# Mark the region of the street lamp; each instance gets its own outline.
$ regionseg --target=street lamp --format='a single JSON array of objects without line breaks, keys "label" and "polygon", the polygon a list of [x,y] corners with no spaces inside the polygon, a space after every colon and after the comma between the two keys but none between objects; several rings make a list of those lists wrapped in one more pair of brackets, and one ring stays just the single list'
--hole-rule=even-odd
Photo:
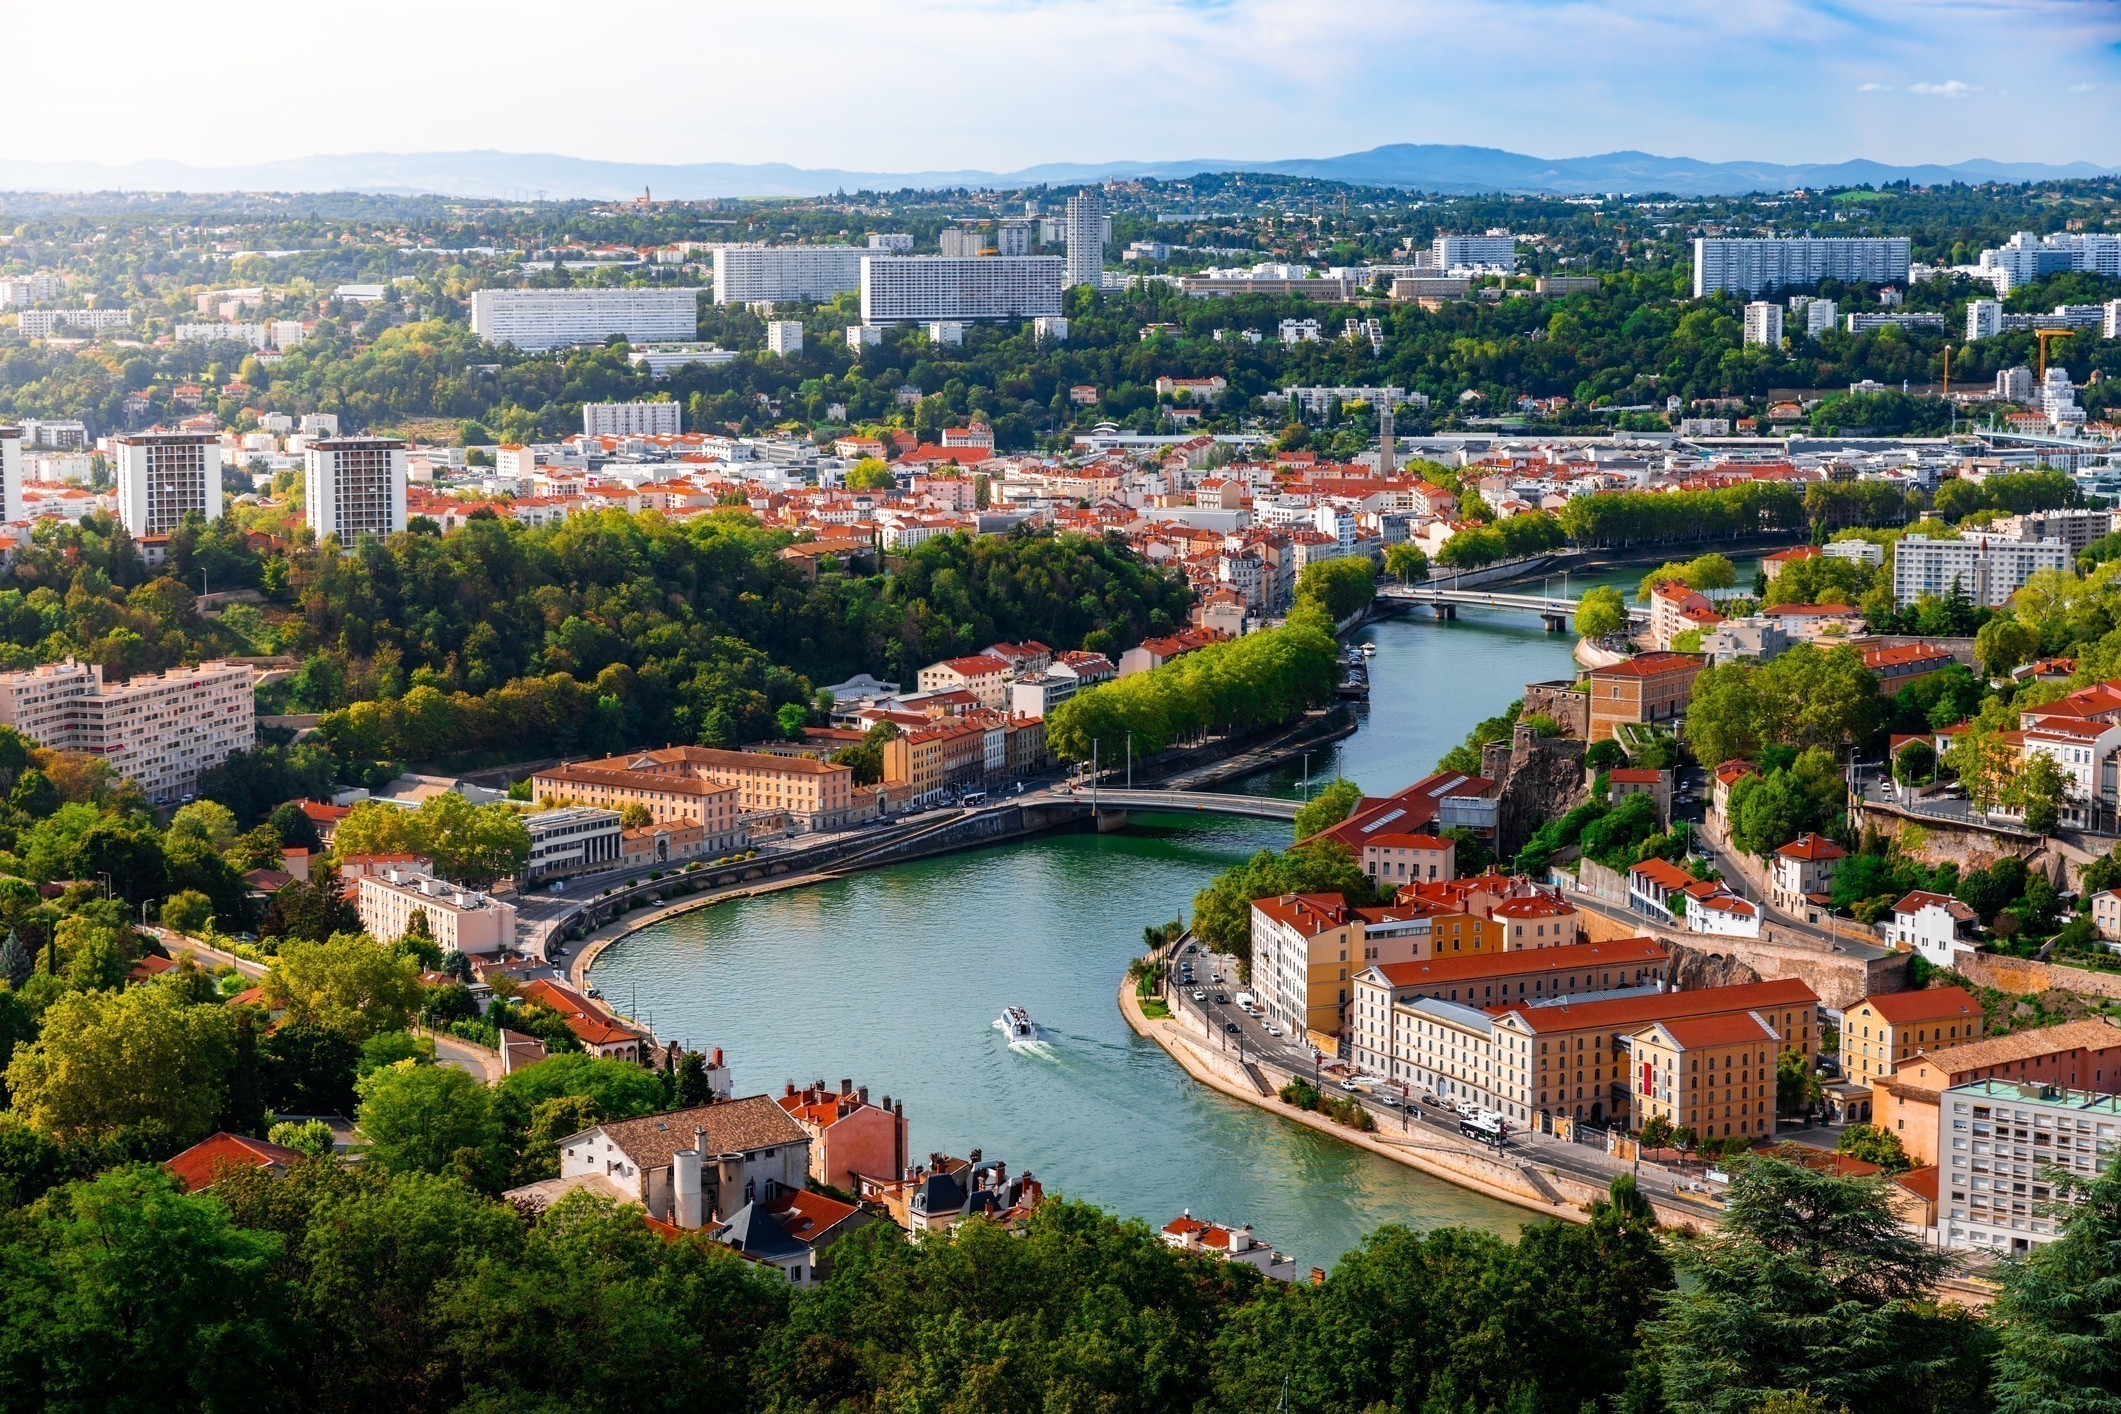
[{"label": "street lamp", "polygon": [[112,897],[111,875],[106,871],[97,871],[97,877],[102,880],[107,900]]},{"label": "street lamp", "polygon": [[1311,753],[1307,751],[1303,755],[1302,797],[1307,803],[1308,799],[1308,791],[1309,775],[1308,764]]}]

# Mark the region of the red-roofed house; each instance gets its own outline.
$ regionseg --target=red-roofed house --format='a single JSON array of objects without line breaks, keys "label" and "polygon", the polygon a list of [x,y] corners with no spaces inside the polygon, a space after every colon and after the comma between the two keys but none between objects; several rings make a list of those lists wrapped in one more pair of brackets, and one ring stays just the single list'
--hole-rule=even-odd
[{"label": "red-roofed house", "polygon": [[1763,572],[1768,582],[1772,582],[1787,565],[1795,561],[1821,557],[1820,549],[1810,545],[1803,545],[1769,553],[1763,557]]},{"label": "red-roofed house", "polygon": [[1970,937],[1979,919],[1969,906],[1949,896],[1919,890],[1911,892],[1895,903],[1888,940],[1902,951],[1915,951],[1937,967],[1951,968],[1976,949]]},{"label": "red-roofed house", "polygon": [[1380,886],[1453,879],[1456,875],[1455,860],[1456,842],[1425,833],[1399,832],[1382,832],[1365,838],[1360,855],[1362,871]]},{"label": "red-roofed house", "polygon": [[1862,653],[1864,664],[1878,679],[1880,694],[1888,697],[1954,665],[1956,660],[1949,651],[1926,643],[1865,648]]},{"label": "red-roofed house", "polygon": [[544,979],[535,979],[523,985],[519,994],[525,1001],[543,1006],[559,1014],[587,1052],[593,1055],[638,1062],[642,1057],[643,1038],[637,1033],[621,1025],[572,988]]},{"label": "red-roofed house", "polygon": [[836,1090],[821,1080],[800,1089],[790,1082],[778,1103],[810,1138],[809,1171],[811,1178],[849,1193],[858,1191],[862,1178],[888,1180],[903,1176],[907,1162],[907,1131],[902,1102],[894,1106],[887,1095],[879,1105],[869,1102],[867,1086],[855,1087],[850,1080],[842,1080]]},{"label": "red-roofed house", "polygon": [[221,1131],[212,1135],[166,1161],[162,1167],[175,1177],[192,1193],[212,1187],[229,1169],[264,1168],[277,1174],[304,1158],[300,1152],[271,1142]]},{"label": "red-roofed house", "polygon": [[1770,860],[1770,906],[1779,911],[1817,921],[1812,915],[1825,910],[1835,874],[1847,852],[1833,841],[1813,833],[1807,833],[1776,850]]},{"label": "red-roofed house", "polygon": [[1234,1228],[1192,1218],[1188,1209],[1161,1230],[1163,1241],[1172,1247],[1252,1267],[1263,1275],[1283,1281],[1295,1281],[1296,1262],[1257,1239],[1250,1225]]},{"label": "red-roofed house", "polygon": [[1669,827],[1672,784],[1671,772],[1663,769],[1619,767],[1607,772],[1608,787],[1607,798],[1609,804],[1617,805],[1629,795],[1646,795],[1651,799],[1660,828]]},{"label": "red-roofed house", "polygon": [[1682,715],[1691,697],[1692,683],[1707,662],[1700,654],[1649,652],[1627,658],[1616,664],[1591,670],[1585,677],[1589,699],[1590,742],[1611,739],[1620,724],[1668,723]]},{"label": "red-roofed house", "polygon": [[1960,986],[1946,986],[1869,996],[1845,1012],[1841,1035],[1840,1058],[1845,1077],[1866,1086],[1890,1077],[1898,1063],[1924,1051],[1950,1047],[1980,1039],[1985,1031],[1985,1014],[1977,1000]]},{"label": "red-roofed house", "polygon": [[919,670],[918,689],[923,692],[962,690],[972,692],[983,706],[997,710],[1006,706],[1012,665],[1005,659],[988,652],[934,663]]}]

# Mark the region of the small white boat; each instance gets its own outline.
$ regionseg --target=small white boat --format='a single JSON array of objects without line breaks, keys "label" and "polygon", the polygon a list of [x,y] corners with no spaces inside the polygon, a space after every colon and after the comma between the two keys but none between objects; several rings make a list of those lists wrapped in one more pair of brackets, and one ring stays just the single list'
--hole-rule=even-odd
[{"label": "small white boat", "polygon": [[1366,658],[1374,655],[1377,650],[1375,645],[1371,643],[1366,642],[1360,645],[1360,652]]},{"label": "small white boat", "polygon": [[1038,1041],[1039,1037],[1038,1028],[1023,1008],[1016,1006],[1008,1006],[993,1025],[1004,1033],[1010,1044]]}]

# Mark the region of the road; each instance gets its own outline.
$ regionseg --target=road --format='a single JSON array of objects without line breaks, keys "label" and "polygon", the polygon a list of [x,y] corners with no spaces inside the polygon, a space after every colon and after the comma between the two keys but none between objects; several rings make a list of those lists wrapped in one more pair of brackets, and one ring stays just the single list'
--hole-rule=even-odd
[{"label": "road", "polygon": [[[1458,1115],[1447,1107],[1422,1105],[1414,1095],[1407,1104],[1386,1104],[1384,1097],[1397,1087],[1380,1080],[1351,1092],[1340,1087],[1340,1079],[1350,1068],[1324,1059],[1306,1043],[1267,1032],[1267,1023],[1234,1005],[1239,986],[1214,984],[1217,975],[1233,981],[1239,974],[1234,959],[1195,952],[1178,958],[1195,962],[1196,985],[1189,989],[1178,982],[1175,969],[1165,993],[1177,1016],[1203,1019],[1209,1032],[1244,1062],[1256,1063],[1274,1089],[1298,1074],[1328,1092],[1354,1099],[1374,1115],[1381,1137],[1411,1133],[1418,1124],[1424,1132],[1462,1141]],[[1636,1166],[1610,1158],[1602,1149],[1529,1131],[1513,1131],[1495,1153],[1502,1161],[1553,1168],[1601,1188],[1620,1172],[1634,1172],[1643,1191],[1659,1201],[1696,1209],[1712,1220],[1718,1211],[1676,1188],[1674,1178],[1658,1165]],[[1206,1000],[1196,1002],[1191,991],[1204,991]],[[1218,994],[1232,998],[1229,1002],[1217,1002]]]}]

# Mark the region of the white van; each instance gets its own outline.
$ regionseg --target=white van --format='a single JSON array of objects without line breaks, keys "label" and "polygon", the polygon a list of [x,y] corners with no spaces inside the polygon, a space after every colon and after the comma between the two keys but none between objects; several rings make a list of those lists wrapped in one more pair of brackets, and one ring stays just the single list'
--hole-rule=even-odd
[{"label": "white van", "polygon": [[1254,1011],[1258,1005],[1252,993],[1241,991],[1235,994],[1235,1003],[1239,1008],[1248,1012]]}]

